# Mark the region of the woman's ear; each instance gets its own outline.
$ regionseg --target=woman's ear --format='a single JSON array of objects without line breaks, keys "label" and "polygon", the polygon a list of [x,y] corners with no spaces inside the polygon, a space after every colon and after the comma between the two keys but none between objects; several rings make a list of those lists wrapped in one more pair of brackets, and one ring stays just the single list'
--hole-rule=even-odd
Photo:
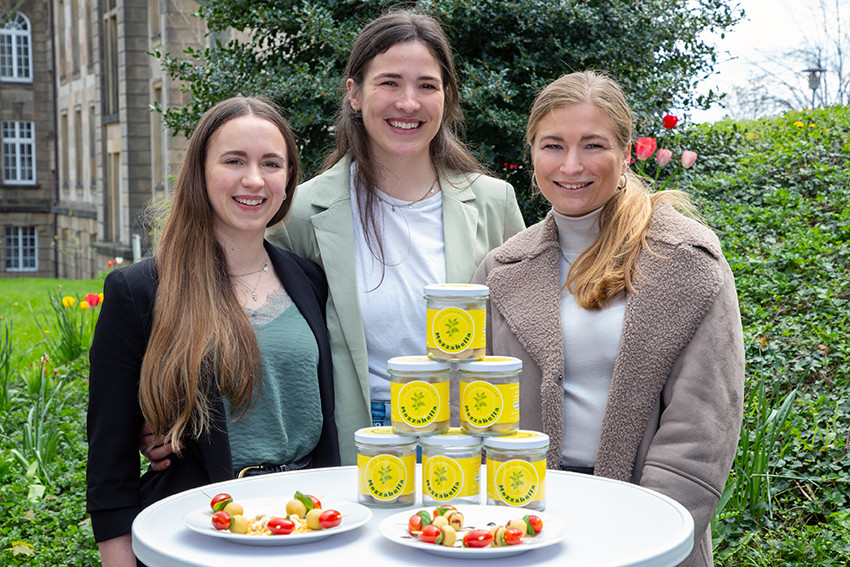
[{"label": "woman's ear", "polygon": [[629,165],[631,161],[631,142],[626,146],[622,169],[621,173],[624,174],[628,171]]},{"label": "woman's ear", "polygon": [[357,85],[353,79],[349,78],[346,82],[346,88],[351,106],[352,110],[359,113],[360,107],[359,100],[357,95],[358,91]]}]

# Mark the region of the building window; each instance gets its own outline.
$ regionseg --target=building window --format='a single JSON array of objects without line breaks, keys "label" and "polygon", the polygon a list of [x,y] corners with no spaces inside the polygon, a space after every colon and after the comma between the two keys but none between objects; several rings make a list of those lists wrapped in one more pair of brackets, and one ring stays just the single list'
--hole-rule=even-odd
[{"label": "building window", "polygon": [[3,181],[7,183],[35,184],[35,131],[34,124],[30,122],[2,121],[0,128],[2,139]]},{"label": "building window", "polygon": [[79,18],[78,0],[71,0],[70,6],[71,10],[70,29],[71,50],[72,70],[74,72],[78,72],[80,67],[80,48],[79,27],[80,23]]},{"label": "building window", "polygon": [[118,38],[117,11],[114,1],[110,0],[107,4],[108,11],[104,15],[103,23],[104,53],[103,99],[104,103],[103,115],[110,117],[119,113],[118,58]]},{"label": "building window", "polygon": [[38,270],[38,240],[36,227],[5,227],[5,267],[7,272],[25,272]]},{"label": "building window", "polygon": [[67,112],[63,112],[60,117],[60,143],[61,165],[59,182],[64,189],[70,188],[70,147],[69,118]]},{"label": "building window", "polygon": [[82,123],[82,111],[80,106],[75,109],[74,134],[75,171],[76,188],[77,186],[79,188],[83,186],[83,154],[84,148],[83,144]]},{"label": "building window", "polygon": [[19,12],[7,22],[0,31],[0,80],[11,82],[32,82],[32,44],[31,29],[29,20]]},{"label": "building window", "polygon": [[[161,112],[154,110],[151,114],[152,159],[152,183],[154,191],[164,189],[165,180],[164,159],[164,151],[165,145],[164,141],[165,131]],[[158,82],[153,86],[153,104],[164,108],[162,96],[163,92],[162,88],[162,84]]]}]

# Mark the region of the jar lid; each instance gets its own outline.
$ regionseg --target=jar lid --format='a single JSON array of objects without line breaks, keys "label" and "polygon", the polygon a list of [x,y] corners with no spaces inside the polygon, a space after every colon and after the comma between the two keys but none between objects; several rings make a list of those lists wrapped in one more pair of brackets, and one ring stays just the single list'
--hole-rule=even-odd
[{"label": "jar lid", "polygon": [[444,284],[430,284],[425,286],[424,290],[425,296],[461,297],[470,297],[489,296],[489,287],[485,285],[475,284],[455,284],[448,283]]},{"label": "jar lid", "polygon": [[459,428],[450,428],[447,432],[439,435],[421,436],[418,443],[423,446],[451,446],[455,447],[474,446],[480,446],[483,438],[466,434]]},{"label": "jar lid", "polygon": [[451,369],[451,363],[440,362],[429,359],[427,356],[422,355],[420,356],[405,356],[393,357],[387,361],[387,367],[389,371],[442,371]]},{"label": "jar lid", "polygon": [[522,361],[518,358],[506,356],[485,356],[484,358],[474,361],[459,363],[458,370],[469,372],[486,372],[513,371],[522,369]]},{"label": "jar lid", "polygon": [[510,435],[489,437],[484,438],[484,446],[496,449],[534,449],[548,447],[549,443],[549,436],[543,433],[529,430],[520,430]]},{"label": "jar lid", "polygon": [[362,443],[377,445],[404,445],[415,444],[417,437],[404,436],[394,433],[392,427],[384,426],[380,427],[371,427],[359,429],[355,433],[355,442]]}]

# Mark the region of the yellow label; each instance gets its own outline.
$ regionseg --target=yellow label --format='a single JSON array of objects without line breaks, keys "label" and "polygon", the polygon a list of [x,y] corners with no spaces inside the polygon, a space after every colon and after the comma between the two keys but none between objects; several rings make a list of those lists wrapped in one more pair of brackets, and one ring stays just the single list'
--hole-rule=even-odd
[{"label": "yellow label", "polygon": [[465,310],[453,307],[441,309],[427,309],[426,347],[431,348],[436,348],[444,352],[452,354],[462,352],[470,348],[484,348],[486,344],[486,309]]},{"label": "yellow label", "polygon": [[441,455],[437,455],[423,460],[422,469],[423,478],[422,483],[423,493],[431,496],[435,501],[446,501],[458,497],[467,497],[479,494],[480,456],[455,459]]},{"label": "yellow label", "polygon": [[380,501],[392,501],[400,496],[414,493],[415,463],[415,454],[402,457],[384,454],[371,457],[365,457],[358,454],[358,483],[360,493],[371,496]]},{"label": "yellow label", "polygon": [[433,384],[425,381],[416,380],[405,383],[391,382],[391,398],[392,402],[391,419],[395,421],[401,421],[414,428],[427,426],[435,422],[447,421],[449,417],[449,381],[444,381]]},{"label": "yellow label", "polygon": [[506,462],[501,462],[487,459],[486,463],[487,471],[487,497],[512,506],[525,506],[532,502],[545,499],[545,482],[546,460],[531,462],[520,460],[510,460]]},{"label": "yellow label", "polygon": [[476,427],[487,427],[496,423],[517,423],[519,419],[519,384],[515,383],[494,385],[485,381],[476,381],[468,382],[460,381],[459,387],[461,419]]}]

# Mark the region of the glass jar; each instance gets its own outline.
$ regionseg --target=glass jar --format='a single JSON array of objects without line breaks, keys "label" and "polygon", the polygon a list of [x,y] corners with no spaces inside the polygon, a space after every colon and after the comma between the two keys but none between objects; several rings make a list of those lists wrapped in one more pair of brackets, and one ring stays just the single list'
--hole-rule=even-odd
[{"label": "glass jar", "polygon": [[459,391],[460,425],[464,433],[483,436],[506,435],[516,432],[519,427],[519,377],[522,367],[522,360],[512,357],[486,356],[482,360],[458,364],[459,380]]},{"label": "glass jar", "polygon": [[486,285],[468,284],[432,284],[426,286],[424,291],[427,302],[426,353],[430,359],[442,361],[455,362],[480,359],[485,355],[486,337],[486,303],[489,296],[489,289]]},{"label": "glass jar", "polygon": [[459,428],[452,428],[445,434],[420,438],[420,445],[422,449],[422,486],[423,504],[427,506],[438,504],[470,504],[479,505],[481,501],[480,478],[482,438],[463,434]]},{"label": "glass jar", "polygon": [[538,431],[520,430],[510,436],[488,437],[484,439],[484,449],[486,461],[487,485],[487,505],[503,505],[527,508],[540,511],[545,509],[546,501],[545,479],[546,471],[546,457],[549,445],[549,436]]},{"label": "glass jar", "polygon": [[358,480],[358,502],[367,506],[379,508],[389,508],[411,506],[415,502],[416,439],[397,435],[388,427],[371,427],[355,431],[355,444],[357,452]]},{"label": "glass jar", "polygon": [[424,356],[404,356],[391,358],[387,363],[391,384],[391,424],[394,432],[400,435],[432,435],[442,433],[448,430],[450,417],[449,400],[450,378],[451,364],[433,361]]}]

